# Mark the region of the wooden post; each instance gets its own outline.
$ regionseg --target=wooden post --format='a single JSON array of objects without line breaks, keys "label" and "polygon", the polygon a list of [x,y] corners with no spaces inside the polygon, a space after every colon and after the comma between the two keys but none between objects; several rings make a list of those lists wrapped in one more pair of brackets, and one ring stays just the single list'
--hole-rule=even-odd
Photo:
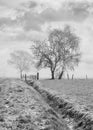
[{"label": "wooden post", "polygon": [[86,79],[88,79],[88,76],[86,74]]},{"label": "wooden post", "polygon": [[69,81],[69,74],[67,74],[67,78]]},{"label": "wooden post", "polygon": [[74,74],[72,74],[72,81],[74,78]]},{"label": "wooden post", "polygon": [[27,79],[26,80],[27,77],[25,73],[25,75],[25,82]]},{"label": "wooden post", "polygon": [[37,80],[39,80],[39,71],[37,74]]},{"label": "wooden post", "polygon": [[24,73],[22,76],[22,80],[24,80]]}]

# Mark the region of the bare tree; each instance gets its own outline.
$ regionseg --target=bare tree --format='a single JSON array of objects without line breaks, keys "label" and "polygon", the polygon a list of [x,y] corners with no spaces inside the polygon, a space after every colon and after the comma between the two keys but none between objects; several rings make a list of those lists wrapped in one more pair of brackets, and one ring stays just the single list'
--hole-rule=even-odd
[{"label": "bare tree", "polygon": [[22,75],[24,71],[25,72],[29,71],[31,67],[32,59],[31,55],[27,52],[25,51],[24,51],[19,50],[15,51],[9,55],[11,56],[10,60],[8,60],[8,63],[12,65],[14,65],[14,67],[18,70],[20,74],[20,78],[22,79]]},{"label": "bare tree", "polygon": [[74,70],[74,67],[79,64],[81,53],[80,55],[79,42],[80,41],[78,36],[76,36],[76,34],[72,32],[70,27],[69,26],[65,26],[64,30],[63,31],[61,30],[56,29],[51,32],[49,36],[49,41],[53,44],[55,45],[55,43],[57,47],[58,45],[58,54],[60,58],[59,59],[56,69],[56,71],[59,71],[59,79],[61,79],[65,71],[68,69]]},{"label": "bare tree", "polygon": [[35,41],[33,46],[32,48],[34,55],[38,60],[37,65],[37,67],[41,67],[45,68],[46,67],[50,68],[52,80],[53,79],[55,78],[55,73],[59,73],[59,79],[61,79],[64,73],[67,69],[71,69],[74,70],[75,65],[78,65],[80,57],[79,42],[79,38],[73,33],[72,32],[69,26],[66,26],[63,30],[55,29],[51,31],[48,37],[48,40],[46,41]]},{"label": "bare tree", "polygon": [[35,41],[33,46],[31,48],[35,57],[37,61],[36,67],[39,68],[39,67],[44,68],[50,68],[51,74],[52,79],[54,79],[54,74],[56,67],[56,63],[59,61],[55,61],[55,59],[57,55],[56,56],[56,51],[53,50],[55,49],[53,49],[51,44],[49,43],[51,42],[45,41]]}]

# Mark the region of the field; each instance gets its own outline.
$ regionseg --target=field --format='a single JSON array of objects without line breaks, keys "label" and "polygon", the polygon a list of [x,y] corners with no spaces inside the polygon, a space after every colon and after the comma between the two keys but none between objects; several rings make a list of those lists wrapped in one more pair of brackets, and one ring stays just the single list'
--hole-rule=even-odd
[{"label": "field", "polygon": [[45,102],[40,94],[32,87],[27,84],[23,81],[18,79],[0,79],[0,130],[56,130],[70,130],[68,127],[67,122],[66,122],[62,119],[60,119],[60,116]]},{"label": "field", "polygon": [[[0,79],[0,130],[30,130],[93,130],[93,116],[92,118],[93,112],[91,114],[89,110],[93,111],[92,95],[93,91],[92,86],[93,80],[46,80],[42,80],[39,82],[33,82],[33,85],[31,85],[33,81],[29,82],[29,81],[25,82],[21,80],[17,79]],[[82,105],[77,105],[80,104]]]},{"label": "field", "polygon": [[73,102],[74,103],[76,103],[84,106],[88,108],[89,111],[90,109],[93,113],[93,80],[91,79],[86,80],[82,79],[76,80],[68,80],[62,79],[64,80],[41,80],[42,85],[43,87],[55,92],[59,95],[60,95]]}]

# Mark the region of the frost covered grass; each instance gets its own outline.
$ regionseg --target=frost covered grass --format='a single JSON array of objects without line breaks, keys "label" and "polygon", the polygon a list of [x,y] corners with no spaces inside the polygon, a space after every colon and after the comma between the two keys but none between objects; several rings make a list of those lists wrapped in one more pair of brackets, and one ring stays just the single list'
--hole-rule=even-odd
[{"label": "frost covered grass", "polygon": [[84,105],[88,108],[85,109],[88,109],[92,111],[93,111],[93,79],[89,79],[85,80],[84,79],[72,80],[68,80],[65,79],[61,80],[43,80],[39,81],[44,85],[41,86],[55,92],[64,97],[67,99],[71,100],[72,102],[79,103],[80,105]]},{"label": "frost covered grass", "polygon": [[69,130],[69,129],[65,121],[60,119],[60,116],[45,102],[40,94],[33,88],[25,83],[25,82],[18,79],[4,79],[0,81],[0,130]]},{"label": "frost covered grass", "polygon": [[66,97],[66,94],[64,97],[63,94],[59,94],[59,92],[57,92],[52,88],[51,90],[48,85],[48,88],[47,88],[37,82],[38,83],[34,83],[33,87],[40,93],[45,100],[56,112],[60,114],[61,117],[65,119],[68,123],[67,123],[70,129],[73,130],[93,130],[93,112],[89,111],[87,107],[81,103],[81,104],[77,102],[74,101],[76,100],[72,100]]}]

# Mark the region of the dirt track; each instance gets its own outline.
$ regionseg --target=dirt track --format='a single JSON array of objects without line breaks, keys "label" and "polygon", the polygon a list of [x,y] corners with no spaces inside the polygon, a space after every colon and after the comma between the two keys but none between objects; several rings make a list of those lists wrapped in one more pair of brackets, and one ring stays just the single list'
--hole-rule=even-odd
[{"label": "dirt track", "polygon": [[60,117],[43,99],[41,95],[33,88],[25,83],[25,82],[15,79],[3,79],[5,80],[0,80],[0,130],[69,130],[69,129],[65,121],[62,119]]}]

